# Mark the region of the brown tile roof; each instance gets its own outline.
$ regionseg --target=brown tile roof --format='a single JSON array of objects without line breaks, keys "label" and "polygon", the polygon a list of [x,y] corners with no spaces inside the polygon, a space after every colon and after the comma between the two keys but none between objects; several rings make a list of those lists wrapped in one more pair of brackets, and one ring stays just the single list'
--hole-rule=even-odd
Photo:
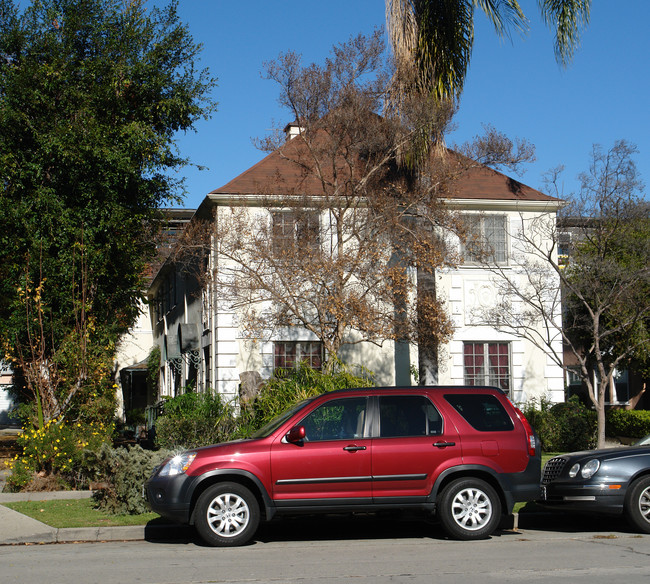
[{"label": "brown tile roof", "polygon": [[555,197],[549,196],[487,166],[473,167],[468,169],[455,184],[455,192],[449,194],[449,198],[460,199],[509,200],[536,201],[558,201]]},{"label": "brown tile roof", "polygon": [[[322,185],[313,174],[305,172],[294,162],[281,155],[279,151],[275,151],[221,187],[214,190],[209,194],[240,195],[269,194],[293,194],[316,195],[322,194]],[[543,201],[553,202],[558,200],[486,166],[473,166],[463,172],[461,178],[455,182],[453,190],[447,193],[446,197],[451,199]],[[291,148],[287,152],[289,158],[300,142],[299,137],[286,142],[282,149]],[[462,165],[463,157],[450,150],[450,155],[457,158]]]},{"label": "brown tile roof", "polygon": [[[297,193],[309,195],[315,195],[322,194],[322,185],[312,173],[303,172],[299,165],[283,156],[279,150],[273,152],[223,186],[214,190],[209,194],[231,194],[242,195],[265,194],[278,194]],[[291,146],[300,139],[293,139],[282,148]],[[294,148],[286,152],[290,157]]]}]

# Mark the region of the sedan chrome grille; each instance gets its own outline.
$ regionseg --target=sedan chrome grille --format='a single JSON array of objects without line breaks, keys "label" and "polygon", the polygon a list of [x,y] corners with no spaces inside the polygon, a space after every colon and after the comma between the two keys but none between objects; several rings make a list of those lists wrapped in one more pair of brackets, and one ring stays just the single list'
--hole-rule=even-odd
[{"label": "sedan chrome grille", "polygon": [[542,482],[543,484],[547,484],[553,481],[559,476],[567,461],[564,457],[556,457],[549,460],[544,467],[543,471]]}]

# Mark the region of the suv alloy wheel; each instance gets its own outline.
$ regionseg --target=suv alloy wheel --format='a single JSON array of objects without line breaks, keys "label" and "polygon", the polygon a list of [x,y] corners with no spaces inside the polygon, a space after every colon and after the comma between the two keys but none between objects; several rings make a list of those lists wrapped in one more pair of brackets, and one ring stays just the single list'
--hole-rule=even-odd
[{"label": "suv alloy wheel", "polygon": [[215,546],[235,546],[243,544],[250,539],[257,529],[260,518],[259,505],[254,495],[245,487],[239,484],[226,482],[208,487],[202,494],[197,502],[195,522],[197,530],[203,539],[208,543]]},{"label": "suv alloy wheel", "polygon": [[466,540],[482,539],[494,531],[500,521],[501,511],[501,504],[498,496],[494,489],[487,483],[480,479],[472,478],[462,478],[453,481],[443,489],[438,511],[443,526],[448,533],[457,539]]}]

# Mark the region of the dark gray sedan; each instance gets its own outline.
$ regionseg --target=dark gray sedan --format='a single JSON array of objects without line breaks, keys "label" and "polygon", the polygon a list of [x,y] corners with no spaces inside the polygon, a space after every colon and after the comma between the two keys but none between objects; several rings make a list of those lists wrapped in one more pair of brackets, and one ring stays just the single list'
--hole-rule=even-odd
[{"label": "dark gray sedan", "polygon": [[549,460],[544,467],[542,479],[542,504],[554,508],[578,511],[588,511],[598,513],[623,514],[634,528],[645,533],[650,533],[650,445],[578,452],[560,455]]}]

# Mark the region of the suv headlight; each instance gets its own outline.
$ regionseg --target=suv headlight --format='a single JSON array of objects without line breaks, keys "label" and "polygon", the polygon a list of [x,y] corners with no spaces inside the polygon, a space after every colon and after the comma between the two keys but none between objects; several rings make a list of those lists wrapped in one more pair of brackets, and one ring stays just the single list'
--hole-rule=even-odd
[{"label": "suv headlight", "polygon": [[185,473],[195,458],[197,453],[184,452],[184,453],[175,456],[167,461],[161,469],[158,476],[173,476]]}]

